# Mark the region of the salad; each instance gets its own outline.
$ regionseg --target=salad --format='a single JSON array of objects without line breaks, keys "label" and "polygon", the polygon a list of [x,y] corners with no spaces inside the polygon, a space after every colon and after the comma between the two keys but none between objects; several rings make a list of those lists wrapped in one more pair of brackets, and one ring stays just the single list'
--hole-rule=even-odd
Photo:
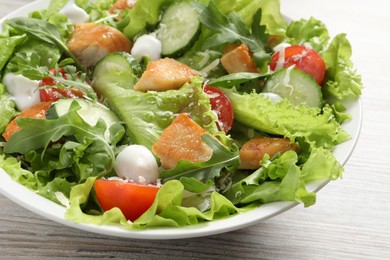
[{"label": "salad", "polygon": [[100,224],[119,224],[127,228],[179,227],[215,220],[246,212],[267,203],[278,201],[295,201],[307,207],[315,204],[316,194],[307,189],[307,183],[319,180],[337,180],[344,170],[331,151],[338,145],[351,138],[341,127],[342,123],[352,119],[343,106],[344,102],[357,99],[361,94],[362,82],[351,61],[352,49],[344,33],[332,38],[323,22],[313,18],[287,22],[281,13],[279,0],[244,0],[240,1],[218,0],[138,0],[134,1],[112,0],[51,1],[47,9],[31,12],[28,17],[11,18],[3,22],[0,56],[0,166],[16,181],[40,195],[67,208],[66,218],[77,223]]}]

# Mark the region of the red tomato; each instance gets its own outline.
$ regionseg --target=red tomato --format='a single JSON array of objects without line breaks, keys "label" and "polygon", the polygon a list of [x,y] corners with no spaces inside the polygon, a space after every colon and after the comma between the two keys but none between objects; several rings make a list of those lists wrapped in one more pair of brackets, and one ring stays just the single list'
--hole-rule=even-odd
[{"label": "red tomato", "polygon": [[59,88],[46,88],[40,90],[40,98],[42,102],[51,101],[57,101],[58,99],[65,98],[81,98],[85,95],[84,94],[83,92],[77,89]]},{"label": "red tomato", "polygon": [[[272,56],[272,60],[270,64],[270,69],[274,71],[279,66],[286,68],[295,65],[296,68],[312,76],[316,81],[321,86],[324,80],[326,67],[325,68],[325,63],[321,56],[314,50],[308,47],[298,45],[294,45],[285,48],[282,50],[277,52]],[[283,56],[284,51],[284,59],[280,61],[279,60],[280,55],[282,55],[281,60]]]},{"label": "red tomato", "polygon": [[123,10],[132,8],[134,4],[129,3],[129,1],[125,0],[117,0],[113,6],[109,9],[109,13],[115,14],[118,11],[123,11]]},{"label": "red tomato", "polygon": [[115,207],[119,208],[127,219],[133,221],[140,217],[144,212],[148,210],[153,203],[160,187],[149,185],[145,185],[133,182],[128,182],[113,180],[104,180],[100,179],[95,181],[94,186],[97,198],[103,210],[107,211]]},{"label": "red tomato", "polygon": [[232,105],[230,99],[219,89],[215,87],[209,86],[205,86],[204,88],[204,92],[208,94],[210,97],[210,101],[213,112],[214,110],[217,114],[219,123],[218,124],[218,128],[226,133],[230,130],[233,124],[234,118],[234,114]]},{"label": "red tomato", "polygon": [[[65,98],[81,98],[85,95],[84,94],[81,90],[73,88],[58,88],[52,87],[54,88],[48,88],[40,89],[40,98],[42,102],[51,101],[57,101],[58,99]],[[42,79],[40,83],[40,86],[56,86],[58,82],[51,78],[52,77],[49,77]],[[62,77],[66,79],[66,73],[64,69],[60,68],[59,67],[58,72],[58,73],[62,75]],[[56,72],[55,69],[51,69],[50,72],[53,76]]]}]

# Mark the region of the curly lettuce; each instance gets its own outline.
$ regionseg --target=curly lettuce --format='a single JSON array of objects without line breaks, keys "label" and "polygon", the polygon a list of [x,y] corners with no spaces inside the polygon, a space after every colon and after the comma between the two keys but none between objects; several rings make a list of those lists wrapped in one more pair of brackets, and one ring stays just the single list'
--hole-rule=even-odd
[{"label": "curly lettuce", "polygon": [[256,130],[270,134],[283,136],[289,138],[293,143],[296,139],[303,147],[309,146],[309,150],[320,147],[330,150],[336,145],[342,143],[350,138],[349,134],[345,132],[337,121],[330,106],[326,106],[321,110],[317,108],[311,108],[304,105],[295,106],[286,100],[274,104],[270,99],[256,93],[246,94],[240,94],[233,90],[224,89],[224,91],[228,96],[232,102],[233,108],[235,112],[235,120],[240,123]]},{"label": "curly lettuce", "polygon": [[363,87],[361,76],[356,71],[351,60],[352,52],[351,46],[345,34],[338,34],[332,41],[329,47],[323,52],[322,56],[326,64],[326,80],[324,90],[325,95],[329,98],[334,98],[337,100],[341,101],[349,99],[357,99],[361,94]]}]

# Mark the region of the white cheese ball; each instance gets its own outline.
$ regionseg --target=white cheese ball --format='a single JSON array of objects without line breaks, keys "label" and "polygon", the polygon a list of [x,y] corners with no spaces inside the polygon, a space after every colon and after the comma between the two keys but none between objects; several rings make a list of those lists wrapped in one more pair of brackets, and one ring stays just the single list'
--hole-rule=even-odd
[{"label": "white cheese ball", "polygon": [[151,151],[144,146],[140,145],[130,145],[123,149],[117,156],[115,164],[115,168],[116,172],[119,177],[128,179],[145,184],[155,183],[159,176],[159,171],[157,163]]},{"label": "white cheese ball", "polygon": [[152,60],[156,60],[161,58],[162,46],[161,41],[154,36],[152,35],[141,35],[135,42],[133,46],[131,51],[131,55],[137,59],[142,59],[142,57],[147,56]]}]

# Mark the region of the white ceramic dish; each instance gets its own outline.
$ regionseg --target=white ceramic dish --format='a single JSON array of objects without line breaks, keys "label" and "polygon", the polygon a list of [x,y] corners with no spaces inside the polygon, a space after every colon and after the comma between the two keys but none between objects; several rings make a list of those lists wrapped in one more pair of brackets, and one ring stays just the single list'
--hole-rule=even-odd
[{"label": "white ceramic dish", "polygon": [[[6,197],[27,209],[50,220],[78,229],[96,233],[119,237],[146,239],[172,239],[196,237],[217,234],[239,229],[252,225],[279,214],[297,205],[295,202],[278,202],[266,204],[258,208],[246,213],[233,216],[226,219],[185,227],[177,228],[159,228],[137,231],[124,229],[118,226],[101,226],[85,224],[77,224],[64,218],[66,209],[63,207],[38,195],[11,179],[10,177],[4,170],[0,169],[0,192]],[[360,100],[346,104],[347,110],[352,116],[354,120],[344,123],[343,128],[353,136],[351,140],[337,146],[334,153],[339,162],[344,166],[352,153],[357,143],[360,132],[362,120],[362,109]],[[32,11],[46,8],[50,1],[48,0],[38,0],[15,11],[0,21],[0,26],[6,18],[25,16]],[[317,192],[329,182],[327,181],[318,181],[309,185],[309,190]]]}]

